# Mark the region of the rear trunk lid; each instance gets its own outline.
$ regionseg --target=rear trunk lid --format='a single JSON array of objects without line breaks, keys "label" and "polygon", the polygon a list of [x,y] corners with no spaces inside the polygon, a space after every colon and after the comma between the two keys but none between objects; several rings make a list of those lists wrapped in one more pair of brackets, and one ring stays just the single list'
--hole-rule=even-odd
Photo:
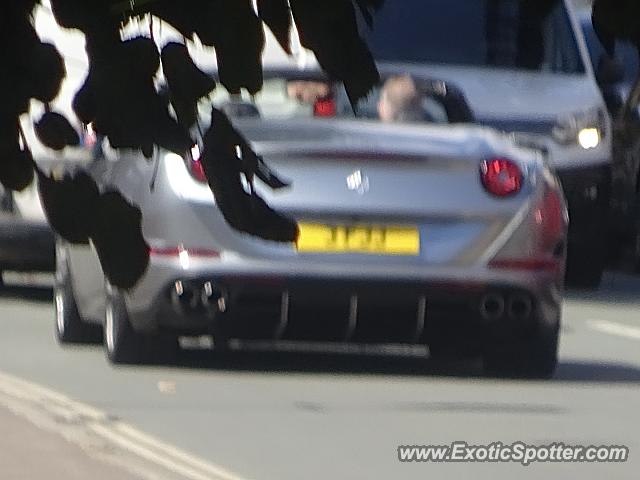
[{"label": "rear trunk lid", "polygon": [[437,264],[470,264],[482,257],[508,225],[527,205],[534,187],[529,181],[519,194],[507,198],[495,198],[482,187],[479,169],[481,161],[498,156],[507,156],[520,163],[526,173],[530,165],[523,158],[523,152],[516,149],[500,135],[486,129],[466,126],[392,126],[366,122],[332,121],[269,122],[237,122],[239,127],[270,166],[291,183],[290,187],[275,192],[258,184],[258,191],[273,207],[294,217],[306,228],[308,224],[344,228],[381,228],[400,227],[415,231],[419,239],[419,249],[411,254],[401,255],[358,251],[336,252],[329,248],[323,252],[302,253],[245,236],[234,235],[233,244],[245,246],[244,255],[285,255],[293,261],[308,260],[310,255],[346,264],[362,262],[362,253],[377,253],[373,262],[421,262]]}]

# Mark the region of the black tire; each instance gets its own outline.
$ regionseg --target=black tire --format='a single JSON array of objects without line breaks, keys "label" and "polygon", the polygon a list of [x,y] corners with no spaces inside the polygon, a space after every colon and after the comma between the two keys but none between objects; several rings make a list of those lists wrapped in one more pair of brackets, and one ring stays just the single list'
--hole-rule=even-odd
[{"label": "black tire", "polygon": [[570,227],[569,242],[567,254],[567,262],[566,279],[568,286],[586,289],[596,289],[600,286],[607,263],[607,224],[604,212],[599,206],[594,211],[589,221],[589,225],[573,227],[577,230],[573,236]]},{"label": "black tire", "polygon": [[483,355],[484,369],[487,374],[500,377],[542,379],[548,379],[552,377],[557,367],[558,361],[559,329],[541,330],[531,338],[510,342],[502,341],[488,345]]},{"label": "black tire", "polygon": [[638,192],[636,196],[635,207],[635,218],[633,236],[632,240],[633,266],[633,271],[636,273],[640,273],[640,192]]},{"label": "black tire", "polygon": [[107,359],[113,364],[128,364],[132,365],[139,364],[164,363],[175,360],[178,352],[178,337],[174,335],[144,334],[136,331],[132,326],[122,293],[113,287],[107,287],[106,298],[106,309],[104,329],[104,346]]},{"label": "black tire", "polygon": [[55,332],[57,340],[61,344],[98,344],[102,343],[103,336],[102,329],[99,325],[94,325],[84,321],[79,313],[69,276],[66,261],[63,257],[58,263],[54,291],[55,317]]}]

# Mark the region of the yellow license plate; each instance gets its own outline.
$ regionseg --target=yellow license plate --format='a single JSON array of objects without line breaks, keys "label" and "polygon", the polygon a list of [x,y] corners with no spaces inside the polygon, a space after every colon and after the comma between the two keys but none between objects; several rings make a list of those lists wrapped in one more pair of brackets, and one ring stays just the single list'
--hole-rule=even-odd
[{"label": "yellow license plate", "polygon": [[352,253],[415,256],[420,255],[420,235],[417,227],[407,226],[334,226],[312,223],[299,223],[300,233],[297,245],[298,251],[308,253]]}]

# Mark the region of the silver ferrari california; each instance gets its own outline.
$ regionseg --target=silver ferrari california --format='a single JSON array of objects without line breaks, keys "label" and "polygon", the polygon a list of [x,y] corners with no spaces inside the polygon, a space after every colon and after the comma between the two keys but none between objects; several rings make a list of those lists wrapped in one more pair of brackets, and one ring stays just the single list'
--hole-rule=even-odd
[{"label": "silver ferrari california", "polygon": [[428,79],[416,80],[422,113],[410,112],[384,122],[385,86],[354,115],[338,88],[327,82],[271,74],[258,97],[241,99],[218,92],[211,101],[226,112],[260,155],[290,186],[275,191],[256,183],[257,191],[271,206],[297,220],[300,234],[295,244],[274,243],[235,231],[228,225],[216,205],[199,159],[198,144],[185,157],[157,149],[151,162],[134,151],[106,151],[85,168],[103,190],[115,188],[143,211],[143,234],[150,247],[150,264],[142,280],[128,292],[108,285],[93,246],[57,242],[56,331],[61,343],[94,341],[103,338],[107,357],[113,363],[145,362],[177,351],[178,337],[211,335],[216,350],[251,341],[426,345],[432,356],[481,356],[487,371],[499,374],[549,377],[556,367],[566,249],[567,210],[560,186],[547,165],[543,146],[475,125],[463,96],[454,86]]}]

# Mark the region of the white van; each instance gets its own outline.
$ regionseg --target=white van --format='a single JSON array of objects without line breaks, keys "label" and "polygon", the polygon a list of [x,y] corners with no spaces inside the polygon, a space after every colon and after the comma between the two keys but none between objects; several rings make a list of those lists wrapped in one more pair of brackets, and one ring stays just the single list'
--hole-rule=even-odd
[{"label": "white van", "polygon": [[610,120],[593,72],[583,36],[575,15],[574,8],[569,0],[404,0],[386,2],[376,18],[372,32],[363,26],[371,49],[382,71],[387,65],[395,70],[400,67],[409,74],[439,78],[457,85],[464,93],[479,122],[505,131],[548,136],[549,160],[562,181],[569,204],[571,220],[568,268],[570,281],[581,286],[595,286],[599,284],[606,257],[604,234],[610,191],[610,170],[612,153]]}]

